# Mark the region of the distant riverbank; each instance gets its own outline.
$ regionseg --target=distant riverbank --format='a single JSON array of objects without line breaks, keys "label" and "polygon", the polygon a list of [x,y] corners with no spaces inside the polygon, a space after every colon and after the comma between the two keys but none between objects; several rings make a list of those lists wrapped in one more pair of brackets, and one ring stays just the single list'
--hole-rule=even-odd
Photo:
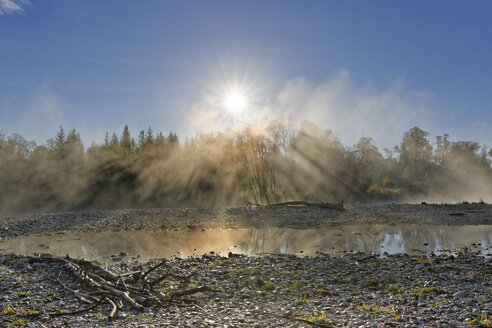
[{"label": "distant riverbank", "polygon": [[89,211],[0,216],[0,238],[66,231],[77,231],[81,232],[106,231],[159,230],[225,228],[245,228],[255,226],[272,226],[294,228],[311,228],[344,224],[402,223],[452,225],[485,225],[492,224],[492,204],[395,204],[359,205],[343,204],[344,211],[323,208],[300,206],[265,206],[226,208],[174,208]]}]

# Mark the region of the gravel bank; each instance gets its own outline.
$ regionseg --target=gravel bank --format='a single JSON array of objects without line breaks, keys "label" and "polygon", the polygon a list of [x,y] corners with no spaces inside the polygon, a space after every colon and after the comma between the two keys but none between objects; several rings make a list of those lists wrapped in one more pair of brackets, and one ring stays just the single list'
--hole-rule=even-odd
[{"label": "gravel bank", "polygon": [[[313,327],[306,320],[334,327],[469,327],[473,326],[490,327],[492,319],[492,260],[464,250],[456,256],[423,256],[395,255],[382,258],[360,254],[333,256],[319,254],[314,257],[276,256],[251,257],[232,255],[228,258],[210,254],[199,257],[172,260],[168,263],[176,274],[192,274],[190,281],[182,282],[172,279],[164,281],[159,288],[169,291],[195,286],[207,285],[218,291],[193,295],[196,305],[182,306],[169,305],[162,308],[146,307],[142,313],[124,307],[112,322],[107,318],[108,306],[102,306],[84,314],[51,317],[45,313],[63,310],[73,311],[80,308],[80,303],[73,295],[62,288],[55,278],[60,273],[60,278],[69,288],[84,290],[82,283],[71,276],[61,263],[46,264],[28,261],[11,254],[0,255],[0,275],[1,303],[0,326],[51,327],[263,327]],[[107,268],[114,273],[119,274],[133,271],[139,264],[129,259]],[[144,270],[156,262],[143,263]]]},{"label": "gravel bank", "polygon": [[[337,256],[321,254],[311,257],[270,255],[255,257],[232,255],[228,258],[209,253],[201,257],[176,258],[169,262],[174,273],[181,275],[193,273],[189,281],[165,280],[160,287],[165,291],[181,290],[188,287],[206,285],[218,291],[193,295],[195,305],[183,306],[169,305],[162,308],[146,307],[142,313],[124,307],[115,319],[108,320],[108,305],[102,305],[91,311],[82,314],[51,317],[48,313],[64,310],[72,311],[81,308],[81,303],[56,280],[57,275],[71,289],[84,290],[84,285],[59,263],[30,262],[14,254],[0,254],[0,326],[5,327],[164,327],[310,327],[315,321],[320,325],[339,327],[492,327],[492,260],[465,249],[456,256],[442,255],[392,255],[380,258],[367,254],[345,254]],[[252,225],[303,228],[372,223],[397,224],[401,223],[450,225],[479,224],[492,224],[492,204],[437,205],[389,204],[360,206],[346,205],[344,212],[318,208],[293,206],[246,208],[193,209],[166,209],[91,211],[26,215],[5,215],[0,217],[0,238],[6,238],[67,231],[94,232],[109,231],[203,229],[216,228],[244,228]],[[137,263],[136,259],[122,255],[124,260],[107,268],[115,274],[130,273],[141,265],[145,270],[156,262]]]},{"label": "gravel bank", "polygon": [[355,205],[344,204],[345,212],[327,209],[298,206],[278,206],[258,207],[254,210],[245,207],[237,208],[176,208],[133,210],[89,211],[24,215],[6,215],[0,216],[0,238],[60,231],[79,231],[83,232],[100,231],[107,231],[156,230],[161,229],[168,230],[198,228],[238,228],[251,226],[252,221],[263,226],[274,226],[296,228],[312,228],[327,225],[374,223],[402,223],[458,225],[470,224],[474,225],[483,224],[492,224],[492,204],[436,205],[398,204],[376,205]]}]

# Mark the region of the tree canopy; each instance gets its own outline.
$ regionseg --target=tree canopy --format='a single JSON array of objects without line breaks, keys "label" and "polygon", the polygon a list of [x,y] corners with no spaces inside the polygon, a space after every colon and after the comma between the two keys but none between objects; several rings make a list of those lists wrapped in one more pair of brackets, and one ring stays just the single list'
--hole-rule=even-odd
[{"label": "tree canopy", "polygon": [[33,211],[111,208],[183,206],[192,207],[237,206],[247,202],[268,203],[295,200],[330,202],[345,201],[368,201],[425,199],[431,201],[488,200],[492,199],[492,150],[473,141],[451,141],[449,135],[438,136],[433,144],[427,132],[415,126],[403,133],[401,144],[395,148],[397,156],[387,149],[382,154],[371,137],[363,137],[353,146],[343,146],[331,130],[322,131],[314,122],[303,121],[298,131],[285,121],[271,121],[261,133],[257,128],[246,127],[241,130],[210,134],[199,134],[181,143],[176,133],[154,132],[151,127],[140,131],[136,141],[131,135],[129,127],[125,125],[119,138],[116,132],[107,132],[103,143],[85,147],[79,133],[74,129],[67,131],[61,126],[46,146],[39,146],[17,134],[9,136],[0,133],[0,211]]}]

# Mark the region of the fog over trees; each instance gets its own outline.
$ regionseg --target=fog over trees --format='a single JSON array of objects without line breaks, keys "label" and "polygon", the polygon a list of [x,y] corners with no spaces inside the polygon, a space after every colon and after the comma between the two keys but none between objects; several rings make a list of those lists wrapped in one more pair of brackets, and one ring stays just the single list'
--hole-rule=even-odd
[{"label": "fog over trees", "polygon": [[361,138],[355,146],[343,146],[330,130],[321,130],[314,122],[303,121],[298,130],[283,121],[273,121],[260,131],[253,126],[245,127],[238,131],[198,135],[183,142],[175,133],[154,132],[150,127],[134,138],[126,125],[121,134],[107,132],[103,144],[85,147],[77,131],[60,128],[53,139],[39,146],[17,134],[9,136],[0,133],[0,211],[5,213],[14,212],[53,211],[149,207],[207,207],[244,205],[247,201],[263,204],[292,200],[324,202],[414,201],[445,202],[492,200],[492,150],[473,141],[449,141],[450,135],[439,136],[432,143],[427,132],[415,126],[403,134],[401,143],[393,149],[379,150],[372,138]]}]

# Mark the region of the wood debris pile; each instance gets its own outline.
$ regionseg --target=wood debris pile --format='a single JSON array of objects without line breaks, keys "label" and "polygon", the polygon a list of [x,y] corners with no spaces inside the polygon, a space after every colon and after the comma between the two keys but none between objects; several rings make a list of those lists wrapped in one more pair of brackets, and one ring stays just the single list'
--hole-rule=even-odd
[{"label": "wood debris pile", "polygon": [[158,286],[165,280],[173,279],[185,282],[189,281],[194,273],[186,275],[174,272],[170,262],[166,260],[162,261],[146,270],[140,267],[135,271],[117,274],[110,271],[98,263],[94,262],[66,257],[57,257],[46,254],[36,256],[15,256],[25,260],[29,263],[39,262],[44,263],[61,263],[64,271],[78,281],[81,289],[77,290],[70,288],[60,280],[61,270],[55,279],[59,284],[85,306],[76,311],[64,311],[47,313],[51,316],[71,315],[83,313],[97,308],[102,305],[109,305],[108,318],[112,319],[116,316],[119,310],[130,307],[138,311],[143,311],[145,307],[165,307],[171,304],[185,306],[195,301],[186,297],[201,292],[218,292],[207,286],[202,286],[179,290],[165,292]]}]

